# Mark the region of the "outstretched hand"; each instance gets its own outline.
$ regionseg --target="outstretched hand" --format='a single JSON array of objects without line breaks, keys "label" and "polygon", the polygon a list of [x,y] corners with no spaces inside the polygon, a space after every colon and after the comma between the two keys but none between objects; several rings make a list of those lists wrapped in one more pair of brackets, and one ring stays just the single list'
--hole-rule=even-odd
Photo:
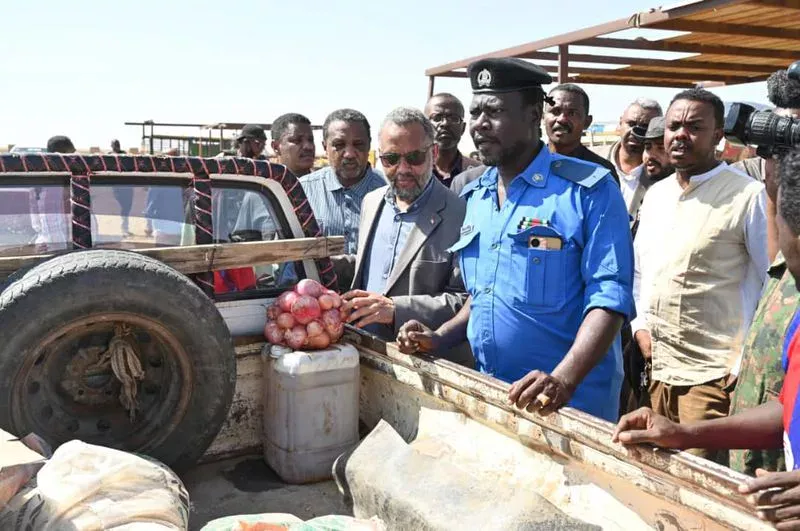
[{"label": "outstretched hand", "polygon": [[683,430],[679,424],[671,421],[665,417],[657,414],[650,408],[644,407],[625,415],[620,419],[612,436],[612,441],[628,445],[648,443],[667,448],[682,448],[683,442]]}]

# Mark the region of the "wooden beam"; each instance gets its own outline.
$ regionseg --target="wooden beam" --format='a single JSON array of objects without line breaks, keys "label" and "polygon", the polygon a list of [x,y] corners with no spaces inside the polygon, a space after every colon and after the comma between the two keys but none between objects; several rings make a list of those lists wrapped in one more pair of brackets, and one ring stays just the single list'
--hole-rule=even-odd
[{"label": "wooden beam", "polygon": [[758,26],[734,24],[717,22],[678,19],[674,20],[669,20],[652,25],[653,28],[702,33],[724,34],[742,37],[756,37],[791,40],[795,41],[800,40],[800,29],[790,28],[776,28],[765,26]]},{"label": "wooden beam", "polygon": [[729,84],[734,84],[745,83],[759,80],[749,77],[735,76],[705,73],[699,73],[693,74],[662,71],[634,71],[627,69],[620,69],[614,70],[606,69],[574,68],[570,71],[575,74],[624,79],[674,79],[678,81],[694,82],[705,81],[719,81]]},{"label": "wooden beam", "polygon": [[773,59],[786,59],[791,62],[800,56],[800,52],[789,50],[776,50],[765,48],[755,48],[734,46],[688,43],[664,40],[649,40],[644,38],[630,39],[599,37],[595,37],[575,42],[574,45],[611,48],[687,53],[724,55]]},{"label": "wooden beam", "polygon": [[[778,67],[765,65],[750,65],[734,63],[722,63],[703,61],[650,59],[638,57],[610,56],[590,54],[573,54],[569,56],[571,62],[579,62],[633,66],[659,67],[665,70],[676,69],[682,69],[723,72],[738,71],[770,74],[779,68]],[[558,54],[554,52],[531,52],[523,58],[554,61],[558,60]]]},{"label": "wooden beam", "polygon": [[[297,239],[185,246],[181,247],[165,247],[129,250],[152,257],[163,262],[184,274],[200,273],[217,270],[322,258],[344,253],[344,236],[301,238]],[[4,278],[23,267],[31,266],[63,253],[55,253],[20,257],[0,257],[0,278]]]},{"label": "wooden beam", "polygon": [[569,78],[569,45],[560,45],[558,48],[558,83],[567,83]]},{"label": "wooden beam", "polygon": [[[650,79],[675,79],[680,81],[691,82],[696,79],[701,79],[704,81],[721,81],[728,84],[735,83],[744,83],[754,81],[758,81],[766,77],[766,74],[756,77],[735,76],[720,74],[676,72],[668,71],[639,71],[626,68],[618,69],[586,68],[584,67],[570,67],[570,74],[631,79],[631,78]],[[554,73],[558,71],[558,67],[547,65],[542,67],[545,71]]]},{"label": "wooden beam", "polygon": [[754,5],[775,7],[787,9],[793,9],[800,10],[800,0],[757,0],[751,4]]},{"label": "wooden beam", "polygon": [[466,78],[468,77],[468,76],[467,72],[463,71],[461,71],[455,70],[457,71],[452,71],[440,74],[435,77]]},{"label": "wooden beam", "polygon": [[604,85],[635,86],[655,87],[664,88],[692,88],[696,86],[696,82],[682,81],[664,80],[660,82],[653,80],[610,79],[606,78],[600,78],[588,76],[570,77],[569,82],[577,84],[600,84]]},{"label": "wooden beam", "polygon": [[531,42],[517,46],[500,50],[493,52],[472,57],[425,70],[426,75],[437,75],[460,68],[465,68],[471,63],[481,59],[499,57],[520,57],[529,52],[569,43],[572,41],[624,30],[629,28],[629,19],[625,18],[549,38]]},{"label": "wooden beam", "polygon": [[433,96],[434,92],[435,80],[435,76],[429,76],[428,91],[428,99],[429,99]]}]

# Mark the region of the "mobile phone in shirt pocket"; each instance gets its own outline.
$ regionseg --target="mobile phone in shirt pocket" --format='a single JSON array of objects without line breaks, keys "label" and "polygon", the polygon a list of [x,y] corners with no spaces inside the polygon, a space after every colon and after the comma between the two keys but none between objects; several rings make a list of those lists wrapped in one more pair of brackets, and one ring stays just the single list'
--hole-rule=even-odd
[{"label": "mobile phone in shirt pocket", "polygon": [[513,274],[524,275],[525,279],[514,299],[530,310],[545,312],[559,310],[563,305],[566,297],[565,280],[565,258],[566,254],[564,240],[560,233],[553,227],[544,225],[538,225],[516,232],[507,234],[515,242],[512,246],[512,260]]}]

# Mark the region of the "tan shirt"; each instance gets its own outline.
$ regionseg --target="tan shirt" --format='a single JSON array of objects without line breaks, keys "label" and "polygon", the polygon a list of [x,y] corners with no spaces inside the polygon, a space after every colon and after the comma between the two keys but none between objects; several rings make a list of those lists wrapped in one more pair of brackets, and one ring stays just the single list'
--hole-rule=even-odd
[{"label": "tan shirt", "polygon": [[696,385],[726,376],[741,354],[743,341],[755,311],[767,274],[769,263],[766,245],[766,222],[764,185],[722,163],[708,173],[692,177],[690,186],[683,191],[675,175],[654,184],[648,192],[641,209],[641,220],[634,246],[635,256],[634,295],[638,316],[632,323],[633,330],[649,329],[652,339],[653,379],[674,385]]}]

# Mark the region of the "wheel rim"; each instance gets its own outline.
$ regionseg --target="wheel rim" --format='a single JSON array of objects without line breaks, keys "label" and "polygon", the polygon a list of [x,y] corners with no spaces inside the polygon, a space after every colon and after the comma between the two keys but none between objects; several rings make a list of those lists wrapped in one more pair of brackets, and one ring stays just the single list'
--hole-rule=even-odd
[{"label": "wheel rim", "polygon": [[[172,433],[186,412],[194,381],[188,354],[180,342],[169,330],[154,320],[136,314],[117,313],[91,316],[70,322],[46,336],[25,358],[22,368],[15,379],[11,413],[14,427],[21,433],[35,432],[54,446],[73,439],[140,453],[148,453]],[[111,367],[103,368],[92,367],[106,348],[118,324],[128,325],[132,333],[127,338],[135,350],[144,370],[144,379],[137,382],[136,413],[133,421],[120,401],[121,384],[114,375]]]}]

